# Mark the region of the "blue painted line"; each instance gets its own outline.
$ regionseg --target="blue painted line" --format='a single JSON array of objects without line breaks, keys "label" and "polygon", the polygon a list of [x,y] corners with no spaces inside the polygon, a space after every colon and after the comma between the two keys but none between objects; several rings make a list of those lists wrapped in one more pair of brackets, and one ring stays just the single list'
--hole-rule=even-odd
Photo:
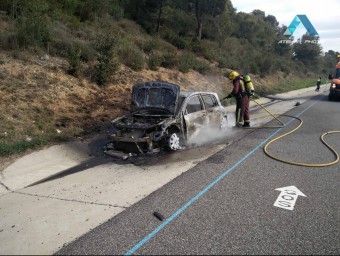
[{"label": "blue painted line", "polygon": [[[244,161],[250,156],[259,148],[262,146],[275,135],[294,120],[293,117],[284,127],[280,128],[269,136],[269,137],[261,142],[240,160],[223,173],[216,179],[211,183],[192,198],[172,215],[150,233],[143,239],[139,242],[131,249],[124,254],[127,255],[131,255],[144,245],[160,231],[166,226],[170,223],[179,215],[184,211],[192,204],[205,194],[207,192],[229,173]],[[318,102],[317,101],[295,116],[297,117],[301,115]]]}]

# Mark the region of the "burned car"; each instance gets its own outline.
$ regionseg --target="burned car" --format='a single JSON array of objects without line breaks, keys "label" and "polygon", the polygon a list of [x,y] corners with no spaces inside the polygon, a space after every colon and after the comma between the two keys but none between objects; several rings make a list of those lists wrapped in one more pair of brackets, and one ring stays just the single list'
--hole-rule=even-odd
[{"label": "burned car", "polygon": [[227,127],[227,114],[225,109],[221,104],[217,94],[212,92],[184,92],[180,93],[180,86],[172,83],[155,81],[135,84],[132,89],[130,113],[126,115],[113,120],[114,132],[109,136],[110,140],[110,148],[111,153],[117,151],[133,154],[143,154],[159,152],[161,150],[170,150],[175,151],[183,148],[195,137],[200,136],[200,131],[213,127],[220,129]]}]

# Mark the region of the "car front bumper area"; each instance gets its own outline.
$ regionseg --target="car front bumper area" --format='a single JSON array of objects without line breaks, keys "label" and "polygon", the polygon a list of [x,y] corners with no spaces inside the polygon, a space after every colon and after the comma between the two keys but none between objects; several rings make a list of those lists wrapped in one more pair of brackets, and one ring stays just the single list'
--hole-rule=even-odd
[{"label": "car front bumper area", "polygon": [[[334,89],[330,90],[329,94],[329,98],[332,99],[340,99],[340,85],[338,85],[336,89]],[[339,90],[338,88],[339,86]]]},{"label": "car front bumper area", "polygon": [[109,139],[112,144],[114,150],[122,151],[123,152],[133,154],[141,154],[156,153],[160,151],[160,146],[159,148],[158,142],[161,138],[163,134],[157,133],[151,133],[146,136],[138,137],[137,138],[132,136],[129,137],[119,136],[117,134],[113,134],[109,136]]}]

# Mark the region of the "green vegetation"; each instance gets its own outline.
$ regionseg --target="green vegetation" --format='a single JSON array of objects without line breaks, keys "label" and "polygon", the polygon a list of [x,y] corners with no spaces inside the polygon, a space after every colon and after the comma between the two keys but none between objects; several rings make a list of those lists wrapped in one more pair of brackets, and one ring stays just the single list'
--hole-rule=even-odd
[{"label": "green vegetation", "polygon": [[256,96],[261,96],[277,94],[292,91],[314,86],[315,82],[315,79],[308,78],[304,79],[300,79],[296,78],[291,80],[282,81],[269,87],[267,86],[261,86],[257,87],[256,92]]},{"label": "green vegetation", "polygon": [[0,156],[7,156],[12,154],[19,153],[23,152],[29,149],[35,149],[48,144],[48,143],[52,141],[55,142],[60,141],[58,142],[67,141],[61,138],[57,137],[55,138],[49,138],[49,140],[33,139],[34,140],[24,141],[17,141],[12,143],[2,142],[0,140]]},{"label": "green vegetation", "polygon": [[118,64],[115,58],[114,53],[114,49],[116,42],[115,38],[110,34],[110,31],[106,31],[108,32],[102,34],[97,37],[96,42],[97,40],[96,48],[98,52],[98,57],[97,59],[98,63],[96,66],[96,80],[99,85],[104,85],[108,82],[110,75],[118,69]]},{"label": "green vegetation", "polygon": [[[13,25],[0,39],[4,49],[13,50],[47,51],[53,55],[65,57],[69,60],[69,73],[78,76],[87,74],[82,69],[82,62],[88,63],[96,59],[95,77],[99,85],[106,84],[111,74],[116,71],[119,65],[123,64],[137,71],[148,68],[156,71],[159,67],[174,68],[187,73],[191,68],[203,74],[210,71],[209,65],[216,62],[219,68],[232,68],[244,73],[249,73],[263,77],[279,72],[305,77],[309,75],[326,76],[333,67],[328,64],[335,61],[337,52],[331,51],[321,55],[321,46],[317,44],[278,44],[284,38],[283,33],[285,26],[280,27],[275,17],[257,9],[250,13],[236,12],[230,0],[192,0],[184,1],[162,0],[103,0],[99,1],[85,0],[3,0],[0,4],[0,11],[6,14]],[[310,40],[315,38],[305,35],[301,40]],[[170,50],[171,46],[177,49],[175,54]],[[131,20],[140,25],[138,30]],[[112,38],[103,38],[103,34]]]},{"label": "green vegetation", "polygon": [[19,153],[24,151],[28,149],[33,149],[41,145],[41,142],[39,141],[33,140],[35,141],[22,141],[11,143],[0,143],[0,156],[4,156],[16,153]]},{"label": "green vegetation", "polygon": [[7,156],[16,153],[24,152],[28,149],[35,149],[49,144],[50,143],[60,142],[64,142],[69,139],[70,135],[63,134],[59,134],[55,133],[52,136],[49,132],[38,134],[28,134],[25,140],[6,140],[7,137],[16,137],[15,130],[11,130],[13,131],[9,132],[14,134],[10,134],[4,133],[0,134],[0,156]]}]

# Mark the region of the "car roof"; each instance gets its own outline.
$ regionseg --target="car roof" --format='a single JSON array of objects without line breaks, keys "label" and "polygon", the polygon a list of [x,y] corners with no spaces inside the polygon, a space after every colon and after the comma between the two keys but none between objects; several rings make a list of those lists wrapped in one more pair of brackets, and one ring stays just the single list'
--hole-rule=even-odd
[{"label": "car roof", "polygon": [[199,94],[209,94],[217,96],[218,95],[214,92],[202,91],[186,91],[184,92],[180,92],[180,96],[188,98],[186,97],[188,97],[192,95]]}]

